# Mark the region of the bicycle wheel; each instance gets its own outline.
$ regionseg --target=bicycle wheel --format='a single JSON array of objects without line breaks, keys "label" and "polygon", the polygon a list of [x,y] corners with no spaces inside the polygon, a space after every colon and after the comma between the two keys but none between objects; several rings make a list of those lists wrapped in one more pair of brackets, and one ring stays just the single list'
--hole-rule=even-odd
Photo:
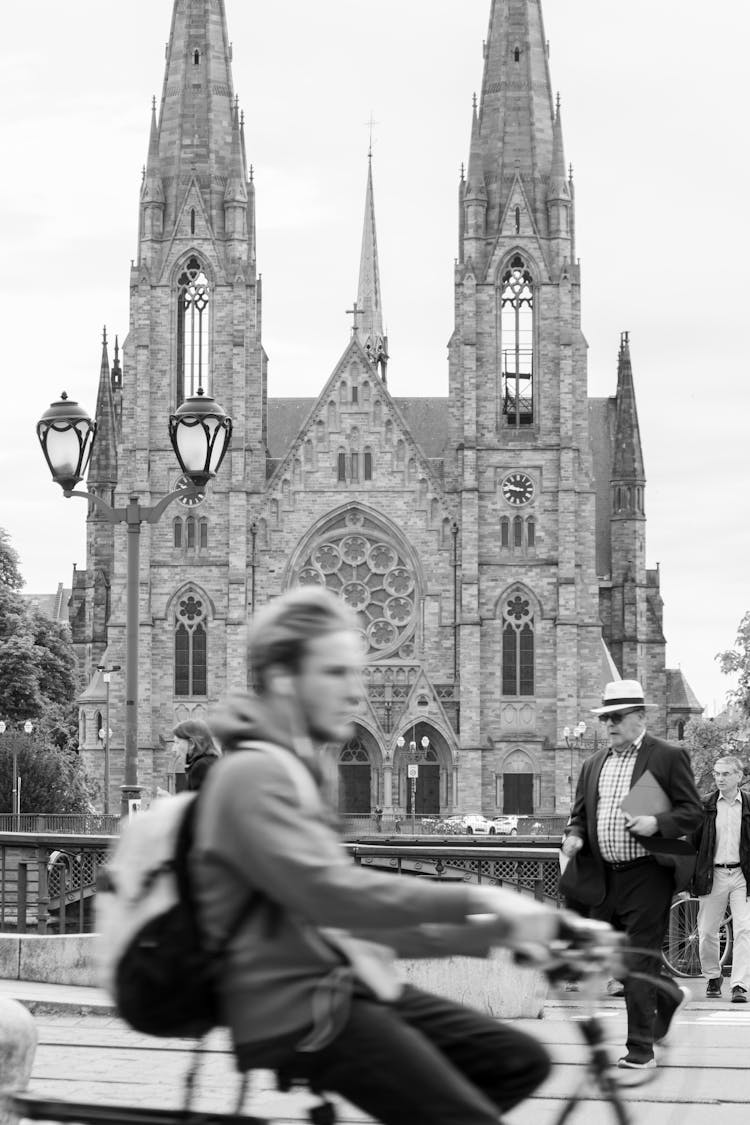
[{"label": "bicycle wheel", "polygon": [[[702,976],[699,953],[698,914],[699,901],[695,896],[675,901],[670,908],[669,921],[662,949],[663,960],[668,970],[675,976],[690,978]],[[726,917],[719,928],[720,956],[720,964],[723,965],[731,955],[732,940],[731,927],[731,919]]]}]

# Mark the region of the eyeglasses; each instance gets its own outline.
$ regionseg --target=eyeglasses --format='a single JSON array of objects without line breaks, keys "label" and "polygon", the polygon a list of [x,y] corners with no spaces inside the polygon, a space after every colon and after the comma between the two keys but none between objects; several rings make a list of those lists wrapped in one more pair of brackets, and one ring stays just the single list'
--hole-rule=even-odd
[{"label": "eyeglasses", "polygon": [[600,723],[604,724],[619,725],[626,716],[635,713],[635,709],[632,710],[601,716],[599,718]]}]

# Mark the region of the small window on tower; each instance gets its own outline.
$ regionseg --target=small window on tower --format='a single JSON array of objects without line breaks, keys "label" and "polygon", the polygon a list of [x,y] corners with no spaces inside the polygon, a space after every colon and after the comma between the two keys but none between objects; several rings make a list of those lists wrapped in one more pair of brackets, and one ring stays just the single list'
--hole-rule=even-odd
[{"label": "small window on tower", "polygon": [[195,234],[195,209],[191,209],[190,218],[190,228],[191,234]]},{"label": "small window on tower", "polygon": [[520,60],[520,49],[519,47],[515,47],[514,52],[514,60],[517,64]]},{"label": "small window on tower", "polygon": [[516,516],[513,522],[513,541],[515,547],[521,547],[523,544],[523,522],[521,516]]},{"label": "small window on tower", "polygon": [[529,518],[527,521],[527,543],[528,547],[535,547],[535,522],[533,518]]},{"label": "small window on tower", "polygon": [[346,482],[346,453],[342,451],[338,452],[337,467],[337,476],[338,482]]},{"label": "small window on tower", "polygon": [[200,51],[196,49],[193,57],[194,61],[194,65],[197,66],[200,64]]},{"label": "small window on tower", "polygon": [[352,385],[351,392],[351,400],[352,404],[358,404],[359,401],[358,396],[358,388],[356,385]]},{"label": "small window on tower", "polygon": [[506,517],[502,517],[500,521],[501,541],[501,547],[505,548],[509,547],[509,519]]},{"label": "small window on tower", "polygon": [[365,481],[372,481],[372,452],[367,449],[364,453],[364,477]]},{"label": "small window on tower", "polygon": [[515,206],[515,233],[520,233],[521,219],[521,211],[519,206]]}]

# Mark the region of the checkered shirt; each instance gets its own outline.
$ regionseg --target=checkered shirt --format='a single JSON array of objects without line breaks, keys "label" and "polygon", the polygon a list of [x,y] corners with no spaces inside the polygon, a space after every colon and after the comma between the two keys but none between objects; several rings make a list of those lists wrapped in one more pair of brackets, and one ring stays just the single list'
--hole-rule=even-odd
[{"label": "checkered shirt", "polygon": [[626,828],[624,815],[620,807],[621,802],[632,786],[632,775],[639,746],[634,745],[618,754],[611,749],[603,764],[598,783],[597,832],[601,854],[605,862],[626,862],[648,854],[645,848],[639,844]]}]

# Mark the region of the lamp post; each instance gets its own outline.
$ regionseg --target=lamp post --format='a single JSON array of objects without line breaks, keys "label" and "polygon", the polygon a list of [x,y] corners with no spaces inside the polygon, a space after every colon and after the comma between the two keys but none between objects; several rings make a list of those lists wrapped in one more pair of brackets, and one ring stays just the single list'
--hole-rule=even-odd
[{"label": "lamp post", "polygon": [[[412,835],[416,835],[416,799],[417,783],[419,772],[419,763],[424,760],[431,741],[427,736],[422,736],[419,751],[414,737],[409,743],[407,767],[407,776],[410,784]],[[396,741],[397,748],[402,751],[406,744],[402,735]]]},{"label": "lamp post", "polygon": [[65,392],[44,414],[37,425],[37,435],[54,481],[60,485],[66,498],[77,496],[93,503],[108,522],[127,525],[125,713],[125,772],[120,815],[127,817],[131,810],[130,802],[139,799],[138,768],[138,678],[140,530],[143,523],[156,524],[169,504],[177,498],[199,493],[217,473],[231,441],[232,421],[212,397],[199,388],[197,394],[185,400],[169,420],[169,437],[179,464],[191,487],[175,489],[152,507],[141,505],[137,494],[130,496],[126,507],[114,508],[92,491],[76,491],[76,486],[84,477],[91,454],[97,425],[76,402],[69,401]]},{"label": "lamp post", "polygon": [[[14,830],[18,830],[20,817],[20,794],[21,780],[18,773],[18,745],[17,738],[13,737],[11,745],[12,753],[12,805],[11,812],[12,818],[11,823]],[[30,720],[26,720],[23,725],[23,730],[28,738],[33,732],[33,725]],[[0,721],[0,735],[4,734],[7,729],[6,721]]]},{"label": "lamp post", "polygon": [[105,718],[105,727],[99,731],[99,737],[103,739],[104,747],[104,805],[103,810],[105,815],[109,814],[110,776],[110,740],[111,736],[110,721],[110,688],[111,674],[121,670],[121,665],[113,665],[109,667],[98,664],[97,668],[102,672],[102,678],[106,687]]},{"label": "lamp post", "polygon": [[570,770],[568,779],[569,787],[569,801],[571,810],[573,803],[573,774],[574,752],[577,748],[579,751],[583,743],[583,737],[587,729],[585,721],[581,721],[572,729],[566,725],[563,730],[563,737],[570,753]]}]

